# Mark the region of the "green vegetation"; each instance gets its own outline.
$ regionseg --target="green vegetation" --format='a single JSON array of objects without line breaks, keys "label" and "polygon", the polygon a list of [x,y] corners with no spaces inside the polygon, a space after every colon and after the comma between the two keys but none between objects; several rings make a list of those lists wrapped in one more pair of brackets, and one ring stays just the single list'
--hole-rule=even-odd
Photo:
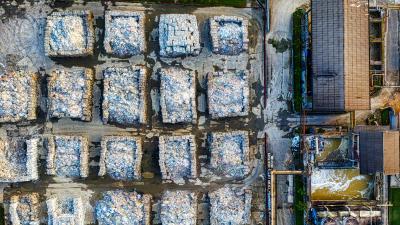
[{"label": "green vegetation", "polygon": [[[307,208],[307,204],[305,200],[307,196],[307,192],[303,177],[302,175],[295,175],[294,178],[294,191],[295,189],[294,198],[294,204],[295,224],[298,225],[303,225],[304,223],[304,213],[306,212]],[[302,153],[299,151],[294,151],[293,154],[293,158],[294,162],[295,170],[304,170],[303,157]]]},{"label": "green vegetation", "polygon": [[0,204],[0,225],[4,225],[5,224],[4,217],[4,205],[2,204]]},{"label": "green vegetation", "polygon": [[303,180],[303,179],[302,175],[297,175],[295,176],[294,177],[294,187],[296,191],[295,192],[294,200],[295,220],[295,224],[298,225],[303,225],[304,223],[304,214],[307,209],[307,204],[304,200],[307,194]]},{"label": "green vegetation", "polygon": [[392,225],[400,225],[400,188],[390,188],[389,193],[389,198],[391,202],[393,205],[393,207],[390,207],[389,212],[389,224]]},{"label": "green vegetation", "polygon": [[290,39],[283,38],[280,40],[270,39],[268,40],[268,44],[270,44],[275,48],[277,53],[282,53],[289,49],[291,45],[291,43]]},{"label": "green vegetation", "polygon": [[302,37],[302,21],[303,17],[306,12],[303,8],[299,8],[294,12],[293,17],[293,38],[292,42],[293,54],[294,79],[293,83],[294,85],[293,102],[294,100],[294,109],[296,112],[300,112],[302,108],[302,90],[301,86],[302,86],[301,80],[302,70],[302,48],[303,44]]},{"label": "green vegetation", "polygon": [[392,109],[388,108],[386,108],[380,111],[381,115],[380,114],[381,118],[381,125],[390,125],[390,110]]}]

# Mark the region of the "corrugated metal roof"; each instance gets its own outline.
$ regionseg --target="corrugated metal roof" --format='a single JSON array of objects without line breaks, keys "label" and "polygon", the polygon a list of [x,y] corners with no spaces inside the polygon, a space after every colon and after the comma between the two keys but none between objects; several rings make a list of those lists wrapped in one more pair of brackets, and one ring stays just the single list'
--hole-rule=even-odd
[{"label": "corrugated metal roof", "polygon": [[372,174],[378,172],[382,172],[387,175],[392,175],[400,173],[400,150],[399,131],[388,130],[387,127],[375,126],[359,126],[355,128],[355,132],[359,133],[359,141],[360,163],[360,174]]},{"label": "corrugated metal roof", "polygon": [[354,0],[312,0],[312,48],[313,52],[312,61],[313,91],[313,109],[316,111],[345,111],[370,109],[369,88],[369,43],[368,6],[365,1],[358,0],[355,5]]},{"label": "corrugated metal roof", "polygon": [[372,174],[378,172],[383,172],[383,136],[382,132],[378,131],[363,131],[359,133],[359,140],[360,162],[360,174]]},{"label": "corrugated metal roof", "polygon": [[399,142],[399,132],[397,131],[385,131],[383,134],[383,147],[384,163],[383,161],[384,168],[383,170],[385,175],[392,175],[399,174],[400,172],[400,163]]}]

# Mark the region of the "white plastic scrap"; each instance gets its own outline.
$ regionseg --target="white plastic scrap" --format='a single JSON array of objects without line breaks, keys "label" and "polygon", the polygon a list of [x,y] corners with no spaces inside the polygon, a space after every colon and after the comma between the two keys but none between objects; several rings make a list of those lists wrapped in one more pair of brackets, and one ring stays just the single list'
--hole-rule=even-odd
[{"label": "white plastic scrap", "polygon": [[208,97],[209,113],[212,118],[234,117],[239,116],[247,116],[249,111],[249,90],[248,71],[237,71],[235,72],[217,72],[208,74]]},{"label": "white plastic scrap", "polygon": [[211,168],[219,175],[231,178],[243,178],[250,172],[249,157],[249,144],[248,133],[245,131],[233,131],[235,132],[219,133],[212,133],[209,140],[210,144],[211,160]]},{"label": "white plastic scrap", "polygon": [[47,150],[48,148],[47,161],[47,174],[51,175],[55,175],[61,177],[69,177],[73,178],[80,177],[88,177],[88,172],[89,166],[88,164],[89,160],[89,156],[88,141],[87,137],[79,136],[67,136],[62,135],[58,136],[48,137],[48,143]]},{"label": "white plastic scrap", "polygon": [[160,55],[163,57],[176,57],[190,55],[196,56],[199,55],[200,51],[199,33],[198,28],[196,16],[187,14],[160,14],[159,29],[159,35]]},{"label": "white plastic scrap", "polygon": [[39,212],[40,214],[40,210],[39,193],[29,193],[27,194],[17,195],[11,196],[10,201],[9,211],[11,224],[16,225],[39,225],[40,223]]},{"label": "white plastic scrap", "polygon": [[150,225],[150,210],[151,196],[146,194],[142,195],[135,192],[127,192],[120,190],[113,191],[108,191],[103,194],[103,198],[97,202],[95,209],[95,214],[99,225]]},{"label": "white plastic scrap", "polygon": [[23,71],[16,71],[0,75],[0,122],[18,122],[24,120],[33,120],[37,118],[37,113],[36,111],[38,99],[38,76],[36,73],[32,73]]},{"label": "white plastic scrap", "polygon": [[91,69],[77,67],[69,69],[65,68],[61,69],[54,69],[49,78],[48,87],[48,109],[50,117],[54,117],[58,118],[67,117],[80,119],[86,121],[90,121],[92,117],[92,104],[94,75]]},{"label": "white plastic scrap", "polygon": [[231,16],[216,16],[210,19],[210,32],[212,45],[212,49],[214,53],[226,55],[237,55],[244,51],[248,50],[248,20],[241,17]]},{"label": "white plastic scrap", "polygon": [[162,196],[161,203],[161,221],[162,225],[196,225],[197,217],[197,194],[189,191],[177,190],[179,191],[165,191]]},{"label": "white plastic scrap", "polygon": [[13,138],[1,139],[0,137],[0,182],[20,182],[36,180],[38,179],[38,154],[39,138],[28,139],[21,137],[11,137]]},{"label": "white plastic scrap", "polygon": [[146,85],[147,75],[146,68],[141,66],[129,66],[125,67],[109,67],[104,72],[104,77],[103,110],[103,123],[112,122],[126,125],[137,124],[146,122],[146,106],[147,102],[146,97]]},{"label": "white plastic scrap", "polygon": [[85,208],[83,204],[82,198],[78,197],[67,196],[67,197],[63,196],[63,197],[59,196],[59,197],[54,196],[46,201],[48,213],[48,225],[62,225],[66,224],[83,225],[85,224]]},{"label": "white plastic scrap", "polygon": [[105,31],[104,46],[107,53],[113,54],[122,57],[137,55],[144,52],[145,48],[144,19],[144,13],[140,12],[120,11],[106,11],[105,16]]},{"label": "white plastic scrap", "polygon": [[50,16],[47,17],[47,21],[45,35],[45,51],[47,56],[84,56],[93,54],[94,37],[93,24],[92,25],[93,16],[90,11],[82,10],[83,11],[76,10],[78,11],[53,12]]},{"label": "white plastic scrap", "polygon": [[251,197],[252,199],[251,191],[249,190],[242,189],[226,186],[215,191],[209,193],[211,207],[210,212],[210,221],[211,225],[241,225],[250,224],[251,206]]},{"label": "white plastic scrap", "polygon": [[184,178],[196,178],[197,176],[196,145],[194,135],[187,135],[183,136],[160,136],[159,143],[159,162],[163,179],[167,180],[171,180],[176,183],[184,183]]},{"label": "white plastic scrap", "polygon": [[161,69],[160,74],[160,79],[161,81],[160,92],[161,95],[160,102],[162,114],[162,119],[164,123],[195,123],[197,118],[196,105],[196,92],[195,81],[196,83],[195,75],[193,71],[176,68],[173,67],[169,68],[165,68]]},{"label": "white plastic scrap", "polygon": [[103,176],[107,174],[112,178],[118,180],[127,180],[140,179],[141,177],[142,144],[141,138],[126,136],[108,136],[103,138],[102,143],[102,147],[100,159],[100,167],[99,176]]}]

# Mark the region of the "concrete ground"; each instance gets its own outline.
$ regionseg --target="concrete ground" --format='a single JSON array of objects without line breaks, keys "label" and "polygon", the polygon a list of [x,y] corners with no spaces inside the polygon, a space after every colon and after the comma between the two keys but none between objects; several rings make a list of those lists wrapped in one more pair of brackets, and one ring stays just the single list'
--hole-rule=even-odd
[{"label": "concrete ground", "polygon": [[[297,126],[295,123],[288,127],[286,121],[290,111],[290,107],[289,102],[292,98],[291,89],[292,85],[291,52],[290,47],[284,51],[275,49],[271,44],[268,44],[268,54],[267,58],[270,82],[268,86],[266,110],[264,112],[266,124],[264,130],[268,136],[268,140],[269,150],[274,154],[274,165],[275,169],[280,170],[288,169],[289,164],[291,160],[290,143],[290,138],[287,136],[293,127]],[[270,31],[266,38],[267,42],[272,39],[276,41],[282,41],[282,39],[292,40],[292,13],[301,5],[308,3],[308,0],[273,0],[271,3],[271,22]],[[291,208],[287,202],[287,193],[288,187],[286,183],[288,177],[284,176],[279,176],[277,182],[277,190],[282,190],[277,193],[277,221],[279,225],[289,225],[294,224],[294,217]]]}]

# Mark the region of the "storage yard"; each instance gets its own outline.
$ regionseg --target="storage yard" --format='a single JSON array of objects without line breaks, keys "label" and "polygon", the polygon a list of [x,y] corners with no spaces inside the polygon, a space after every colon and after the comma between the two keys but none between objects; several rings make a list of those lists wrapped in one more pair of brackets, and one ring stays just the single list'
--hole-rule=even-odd
[{"label": "storage yard", "polygon": [[[3,151],[13,153],[1,155],[2,162],[0,180],[7,183],[3,194],[6,224],[96,224],[219,224],[223,223],[258,224],[265,221],[265,197],[252,197],[263,195],[263,139],[262,132],[264,124],[262,110],[263,60],[262,11],[256,8],[205,7],[156,4],[119,3],[105,6],[98,2],[78,3],[61,7],[39,2],[30,7],[23,3],[17,7],[24,10],[23,16],[4,14],[0,26],[2,32],[0,44],[1,80],[0,101],[5,102],[0,107],[0,134]],[[30,40],[29,51],[15,51],[23,39]],[[7,28],[16,24],[29,24],[17,34]],[[15,41],[5,41],[8,36],[15,36]],[[135,33],[134,38],[126,33]]]},{"label": "storage yard", "polygon": [[6,0],[0,3],[0,191],[0,224],[91,224],[248,225],[346,225],[351,224],[374,225],[398,225],[400,179],[399,86],[399,0],[320,0],[212,1],[204,0],[116,1]]}]

